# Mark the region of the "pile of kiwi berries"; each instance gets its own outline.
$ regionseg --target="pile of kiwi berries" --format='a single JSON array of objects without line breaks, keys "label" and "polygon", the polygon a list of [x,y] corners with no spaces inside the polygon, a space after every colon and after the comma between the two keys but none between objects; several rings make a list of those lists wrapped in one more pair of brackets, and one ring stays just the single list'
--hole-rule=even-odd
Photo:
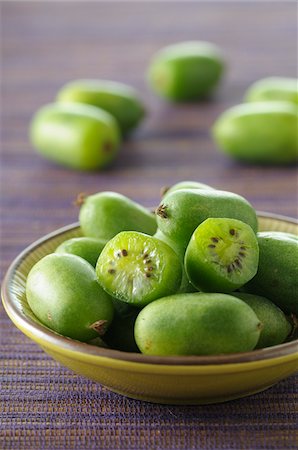
[{"label": "pile of kiwi berries", "polygon": [[297,259],[298,253],[297,236],[282,232],[259,232],[256,211],[246,199],[234,193],[218,190],[201,182],[180,182],[163,192],[161,200],[154,213],[128,198],[116,192],[100,192],[81,199],[79,217],[81,236],[63,241],[55,251],[39,260],[32,268],[27,277],[26,292],[27,301],[33,312],[42,323],[54,331],[70,338],[127,352],[139,352],[150,355],[214,355],[248,351],[280,344],[294,336],[298,308],[297,295],[298,286]]}]

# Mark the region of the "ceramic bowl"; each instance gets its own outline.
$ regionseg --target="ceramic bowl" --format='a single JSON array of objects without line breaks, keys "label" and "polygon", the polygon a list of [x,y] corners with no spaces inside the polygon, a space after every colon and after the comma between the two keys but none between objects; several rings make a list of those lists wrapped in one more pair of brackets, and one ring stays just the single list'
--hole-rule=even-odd
[{"label": "ceramic bowl", "polygon": [[[239,353],[220,356],[157,357],[102,348],[76,341],[53,332],[39,322],[30,309],[26,301],[25,290],[26,277],[30,269],[40,258],[54,251],[61,242],[72,237],[80,236],[79,224],[75,223],[47,235],[35,242],[22,252],[9,267],[2,286],[2,297],[5,310],[14,324],[27,336],[41,346],[43,350],[63,365],[71,369],[76,373],[96,381],[113,391],[129,397],[151,402],[171,404],[204,404],[221,402],[246,396],[264,390],[298,370],[298,339],[276,346],[244,353]],[[298,225],[293,219],[264,213],[258,213],[260,230],[268,230],[285,231],[298,234]]]}]

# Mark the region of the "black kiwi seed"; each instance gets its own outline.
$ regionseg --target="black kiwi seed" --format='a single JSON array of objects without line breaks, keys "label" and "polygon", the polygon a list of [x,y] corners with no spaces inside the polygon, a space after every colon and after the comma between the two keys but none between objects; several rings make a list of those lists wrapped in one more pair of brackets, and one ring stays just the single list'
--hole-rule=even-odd
[{"label": "black kiwi seed", "polygon": [[219,242],[219,238],[215,237],[213,237],[212,236],[211,241],[215,243]]},{"label": "black kiwi seed", "polygon": [[127,256],[128,254],[128,253],[126,249],[122,249],[121,253],[122,255],[123,256]]},{"label": "black kiwi seed", "polygon": [[239,256],[243,258],[246,256],[245,253],[241,252],[239,252]]},{"label": "black kiwi seed", "polygon": [[232,236],[234,236],[236,232],[235,233],[235,229],[230,229],[229,232]]},{"label": "black kiwi seed", "polygon": [[214,248],[217,247],[213,244],[210,244],[209,243],[208,248]]},{"label": "black kiwi seed", "polygon": [[110,269],[109,268],[108,273],[113,274],[117,273],[116,272],[116,270],[114,269]]}]

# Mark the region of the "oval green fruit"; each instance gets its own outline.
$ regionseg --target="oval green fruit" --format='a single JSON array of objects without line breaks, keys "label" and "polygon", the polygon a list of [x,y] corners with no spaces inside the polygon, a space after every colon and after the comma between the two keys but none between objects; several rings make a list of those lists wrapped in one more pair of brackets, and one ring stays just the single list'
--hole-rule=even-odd
[{"label": "oval green fruit", "polygon": [[106,111],[115,117],[123,134],[127,134],[141,122],[145,114],[145,108],[136,90],[125,84],[106,80],[86,79],[72,81],[63,86],[59,92],[57,98],[58,102],[76,102],[89,104],[100,108]]},{"label": "oval green fruit", "polygon": [[245,162],[264,164],[288,164],[296,162],[298,158],[297,129],[297,108],[289,102],[281,102],[260,102],[241,104],[227,110],[218,118],[213,127],[212,132],[216,143],[219,149],[238,160]]},{"label": "oval green fruit", "polygon": [[186,101],[197,100],[207,96],[212,92],[219,82],[224,71],[224,61],[221,53],[218,47],[208,42],[195,41],[177,43],[163,48],[154,55],[149,67],[148,74],[148,80],[153,90],[160,96],[173,101]]},{"label": "oval green fruit", "polygon": [[55,253],[62,253],[73,254],[81,257],[90,263],[95,268],[98,257],[105,245],[107,241],[106,240],[86,237],[79,237],[73,238],[67,240],[63,242],[56,248]]},{"label": "oval green fruit", "polygon": [[30,128],[30,133],[31,143],[40,154],[46,158],[57,163],[74,169],[83,170],[93,170],[103,168],[111,163],[115,158],[118,152],[120,137],[118,126],[114,118],[108,113],[93,106],[81,104],[62,104],[54,103],[45,106],[38,110],[32,120]]},{"label": "oval green fruit", "polygon": [[125,231],[119,233],[107,243],[98,259],[96,267],[96,272],[98,280],[102,287],[111,295],[121,301],[126,302],[137,307],[141,307],[157,299],[166,295],[170,295],[178,291],[181,283],[182,271],[182,265],[180,260],[172,248],[158,239],[146,234],[132,231]]},{"label": "oval green fruit", "polygon": [[298,105],[298,78],[280,77],[269,77],[257,81],[250,86],[245,95],[245,101],[251,102],[262,101],[274,101],[278,100],[291,102],[294,104]]},{"label": "oval green fruit", "polygon": [[239,220],[226,218],[208,218],[197,227],[191,238],[185,253],[185,267],[187,275],[192,284],[200,291],[228,293],[241,287],[255,275],[258,268],[259,250],[256,235],[250,226]]},{"label": "oval green fruit", "polygon": [[157,300],[143,308],[136,319],[135,328],[135,339],[140,350],[143,354],[164,356],[175,355],[210,355],[250,351],[256,346],[260,335],[261,323],[252,309],[242,301],[230,295],[214,293],[190,293],[170,296]]},{"label": "oval green fruit", "polygon": [[164,187],[162,188],[161,193],[163,199],[166,195],[178,190],[185,189],[211,189],[213,190],[214,188],[206,184],[200,182],[192,181],[181,181],[169,187]]},{"label": "oval green fruit", "polygon": [[298,245],[297,236],[279,232],[270,231],[266,232],[259,232],[257,236],[259,247],[259,264],[257,273],[253,279],[242,288],[247,292],[263,296],[271,300],[286,313],[291,313],[298,314],[298,299],[297,295],[298,291]]},{"label": "oval green fruit", "polygon": [[255,348],[263,348],[276,345],[283,343],[291,332],[292,327],[282,310],[269,300],[264,297],[252,294],[236,292],[233,292],[232,295],[242,300],[252,308],[263,325],[261,331],[259,340]]},{"label": "oval green fruit", "polygon": [[256,212],[249,202],[241,196],[234,193],[218,190],[188,189],[178,190],[167,195],[161,202],[156,211],[158,228],[181,248],[181,253],[185,251],[192,234],[199,224],[210,217],[221,217],[238,219],[250,225],[255,232],[258,226]]},{"label": "oval green fruit", "polygon": [[79,256],[53,253],[44,257],[35,264],[28,274],[26,286],[26,295],[28,303],[33,312],[40,321],[51,329],[65,336],[82,341],[88,341],[105,332],[113,318],[113,309],[112,300],[98,284],[94,268],[86,261]]},{"label": "oval green fruit", "polygon": [[79,215],[80,226],[84,235],[86,236],[109,240],[121,231],[137,231],[149,234],[154,234],[157,228],[155,215],[141,205],[125,196],[115,192],[100,192],[89,196],[85,198],[81,207]]}]

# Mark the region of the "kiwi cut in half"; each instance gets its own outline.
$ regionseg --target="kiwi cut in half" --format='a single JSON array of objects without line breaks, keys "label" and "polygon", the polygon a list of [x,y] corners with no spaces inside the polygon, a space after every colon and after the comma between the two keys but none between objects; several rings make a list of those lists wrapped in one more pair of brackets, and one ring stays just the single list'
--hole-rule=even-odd
[{"label": "kiwi cut in half", "polygon": [[143,306],[158,298],[175,293],[180,287],[182,275],[182,265],[179,258],[171,247],[156,238],[139,232],[129,231],[123,231],[118,234],[108,242],[99,257],[96,266],[97,279],[105,291],[120,300],[138,306]]},{"label": "kiwi cut in half", "polygon": [[255,234],[251,227],[243,222],[235,219],[225,218],[209,218],[197,227],[191,238],[185,254],[185,267],[187,275],[192,284],[199,290],[207,292],[231,292],[242,286],[256,274],[258,266],[259,254],[258,242]]}]

